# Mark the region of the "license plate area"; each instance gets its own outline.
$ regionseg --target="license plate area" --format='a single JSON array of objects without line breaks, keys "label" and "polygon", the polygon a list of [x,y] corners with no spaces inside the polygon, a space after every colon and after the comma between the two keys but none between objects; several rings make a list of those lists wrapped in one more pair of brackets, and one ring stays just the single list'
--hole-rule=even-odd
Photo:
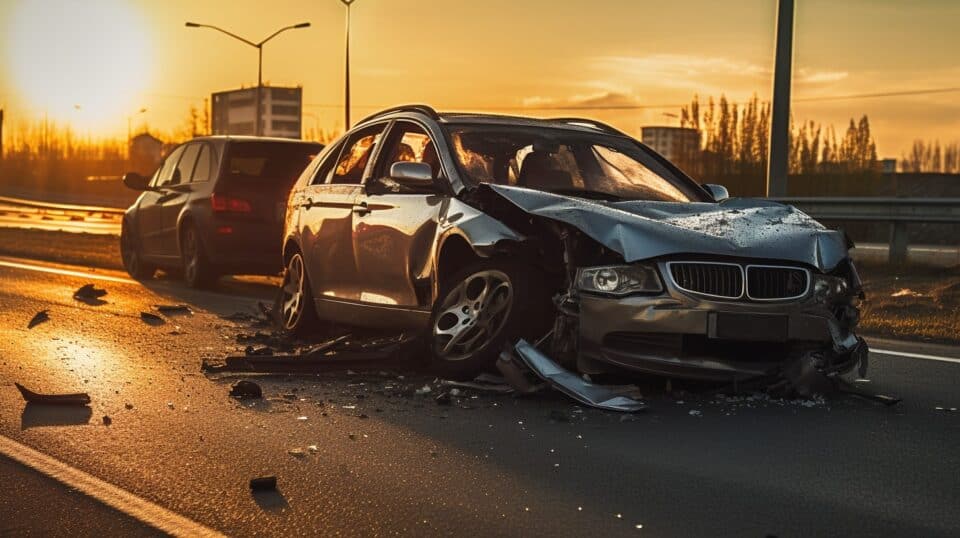
[{"label": "license plate area", "polygon": [[714,339],[769,342],[783,342],[788,339],[789,329],[789,316],[782,314],[711,312],[708,317],[708,337]]}]

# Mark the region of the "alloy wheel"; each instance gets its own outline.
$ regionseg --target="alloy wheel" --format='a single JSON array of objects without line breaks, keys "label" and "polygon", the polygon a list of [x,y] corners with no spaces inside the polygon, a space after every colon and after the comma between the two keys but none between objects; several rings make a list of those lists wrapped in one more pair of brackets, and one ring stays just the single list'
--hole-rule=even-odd
[{"label": "alloy wheel", "polygon": [[292,256],[288,263],[282,287],[281,312],[285,330],[294,330],[302,315],[304,304],[304,284],[305,280],[303,260],[301,255],[297,253]]},{"label": "alloy wheel", "polygon": [[510,278],[503,272],[496,270],[485,270],[470,275],[451,290],[444,298],[432,329],[434,351],[438,358],[450,361],[455,361],[467,359],[497,337],[503,329],[512,307],[514,293]]},{"label": "alloy wheel", "polygon": [[193,228],[187,228],[184,234],[183,246],[184,262],[184,276],[187,282],[196,282],[198,274],[200,261],[199,260],[199,247],[196,233]]}]

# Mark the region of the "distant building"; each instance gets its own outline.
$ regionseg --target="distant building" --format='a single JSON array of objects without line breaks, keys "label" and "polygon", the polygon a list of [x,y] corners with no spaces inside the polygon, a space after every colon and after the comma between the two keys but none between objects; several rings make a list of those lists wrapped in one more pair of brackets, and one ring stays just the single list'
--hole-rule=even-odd
[{"label": "distant building", "polygon": [[145,175],[152,174],[160,162],[163,155],[164,145],[163,141],[152,135],[145,132],[132,137],[129,143],[129,165],[132,171]]},{"label": "distant building", "polygon": [[642,142],[674,163],[688,163],[696,160],[697,154],[700,148],[700,133],[697,129],[684,127],[658,126],[646,126],[641,128],[642,136]]},{"label": "distant building", "polygon": [[[264,86],[261,90],[261,106],[262,136],[301,139],[302,107],[302,87],[276,87]],[[256,87],[212,93],[212,129],[214,135],[256,135],[256,117],[255,113],[257,92]]]},{"label": "distant building", "polygon": [[884,158],[879,161],[879,167],[881,172],[885,174],[892,174],[897,172],[897,159],[893,158]]}]

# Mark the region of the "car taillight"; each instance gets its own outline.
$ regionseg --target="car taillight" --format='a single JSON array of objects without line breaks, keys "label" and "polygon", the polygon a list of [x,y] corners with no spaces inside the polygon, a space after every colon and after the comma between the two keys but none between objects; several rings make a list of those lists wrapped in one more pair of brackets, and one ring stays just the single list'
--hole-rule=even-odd
[{"label": "car taillight", "polygon": [[211,205],[214,212],[248,213],[252,213],[252,206],[247,200],[221,195],[211,195]]}]

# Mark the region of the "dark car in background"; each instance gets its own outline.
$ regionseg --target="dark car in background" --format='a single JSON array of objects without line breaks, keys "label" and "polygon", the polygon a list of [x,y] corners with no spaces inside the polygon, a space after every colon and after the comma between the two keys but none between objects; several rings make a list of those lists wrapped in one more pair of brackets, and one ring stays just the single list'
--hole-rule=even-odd
[{"label": "dark car in background", "polygon": [[834,376],[864,365],[865,345],[855,334],[861,285],[847,250],[851,244],[843,233],[827,229],[794,207],[767,200],[729,198],[721,185],[700,185],[644,144],[604,124],[585,119],[563,118],[553,120],[438,112],[422,105],[385,111],[364,120],[310,163],[291,191],[284,232],[284,275],[281,318],[288,331],[305,331],[317,318],[341,323],[418,332],[428,338],[432,365],[443,375],[468,376],[494,364],[505,345],[526,337],[546,353],[589,374],[624,368],[650,373],[711,380],[743,380],[799,370]]},{"label": "dark car in background", "polygon": [[180,270],[189,286],[198,287],[211,284],[222,274],[277,274],[282,268],[280,261],[283,223],[287,197],[293,183],[308,163],[319,153],[323,146],[317,143],[275,138],[211,136],[194,139],[174,148],[150,178],[131,172],[124,177],[124,183],[129,187],[143,192],[125,214],[122,221],[121,250],[124,266],[130,275],[137,279],[150,278],[158,268]]}]

